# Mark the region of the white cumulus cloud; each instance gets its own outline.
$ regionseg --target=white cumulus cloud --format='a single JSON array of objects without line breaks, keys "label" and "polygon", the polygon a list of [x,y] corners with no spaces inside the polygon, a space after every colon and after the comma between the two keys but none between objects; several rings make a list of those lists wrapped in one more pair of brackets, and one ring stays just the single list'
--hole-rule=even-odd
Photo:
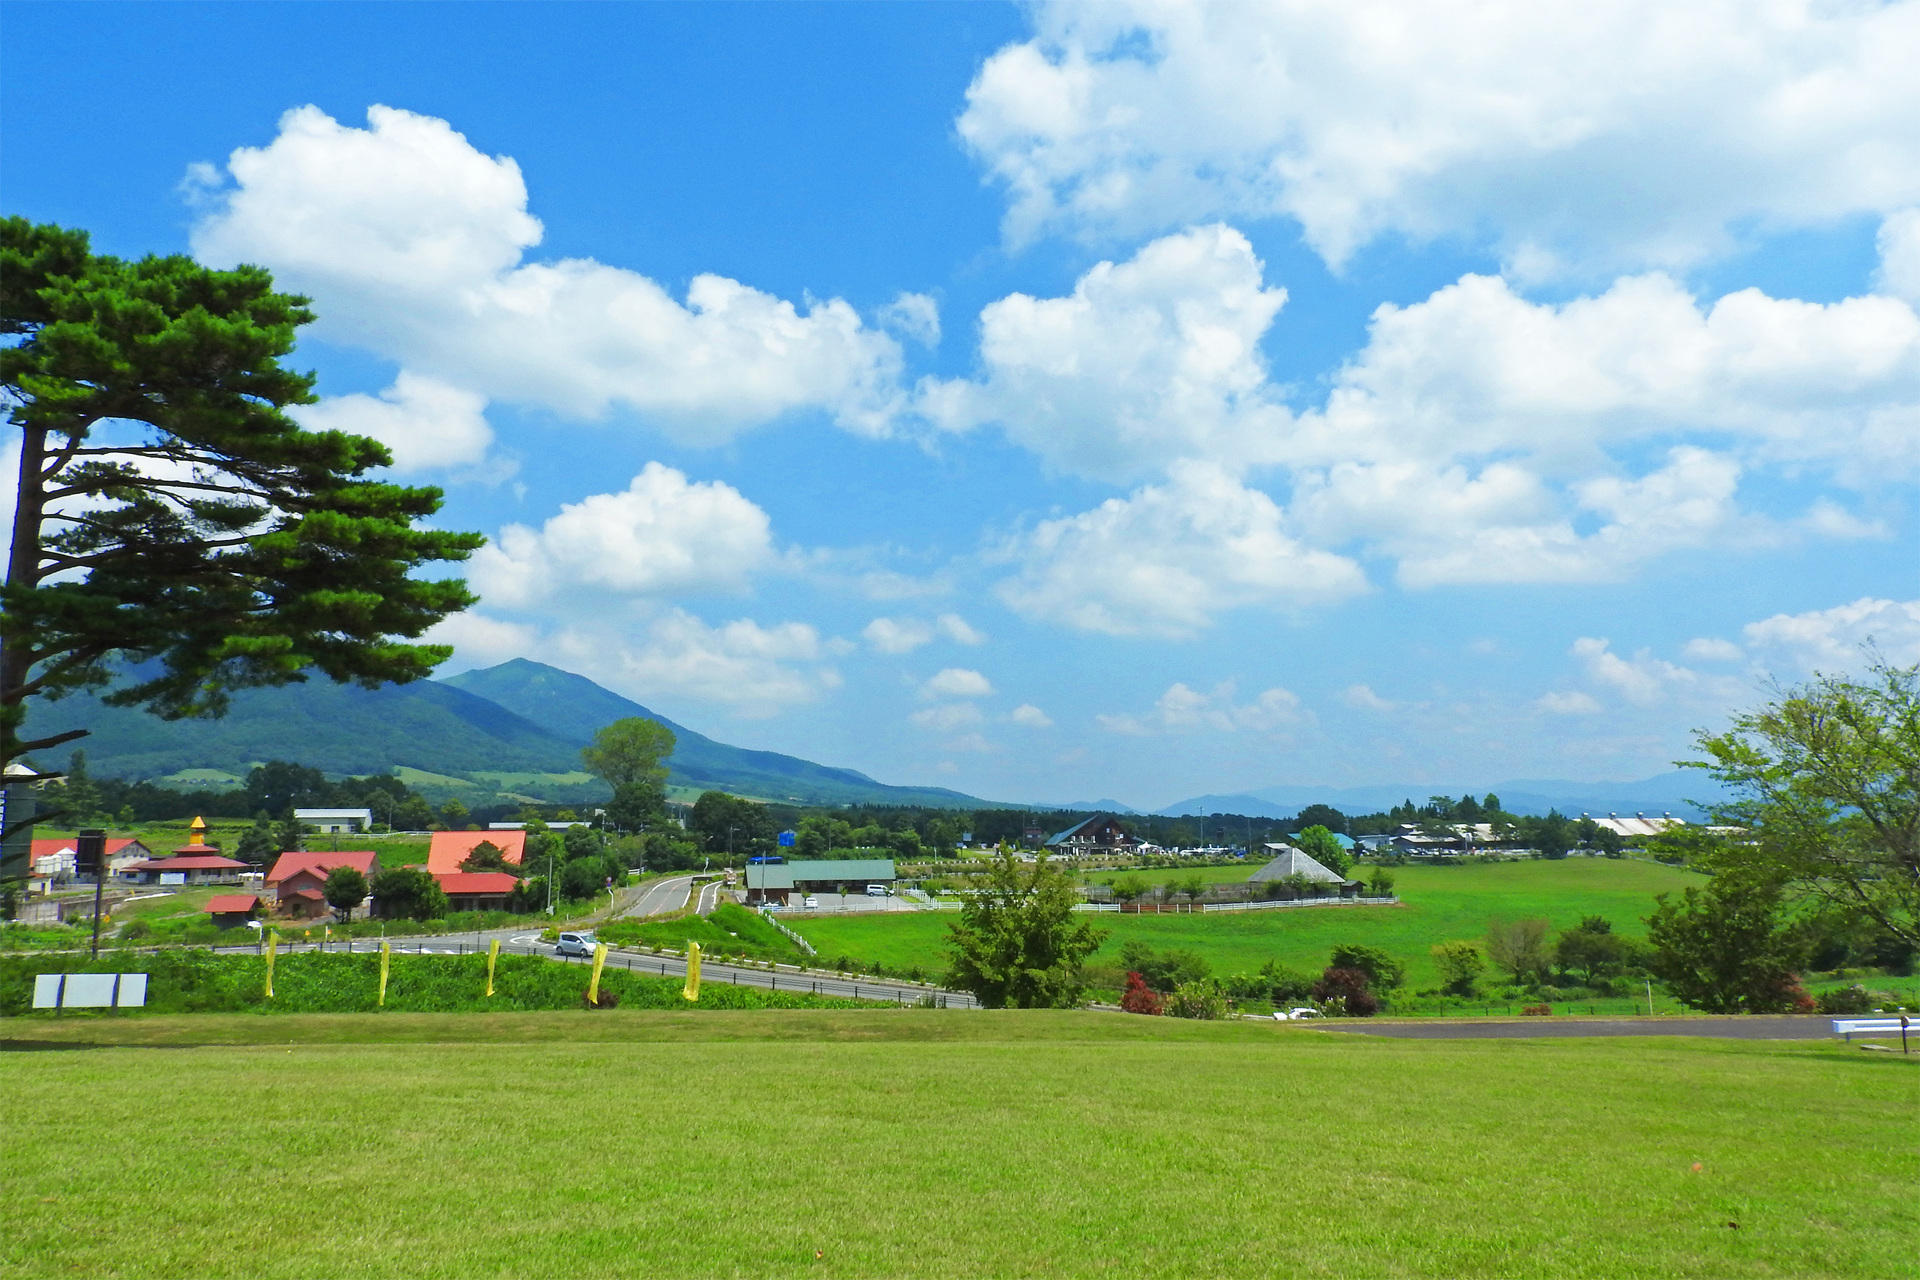
[{"label": "white cumulus cloud", "polygon": [[1098,715],[1095,720],[1111,732],[1135,735],[1163,732],[1181,732],[1205,729],[1221,732],[1275,733],[1311,720],[1297,695],[1282,687],[1268,688],[1247,703],[1237,703],[1235,682],[1226,680],[1204,694],[1179,681],[1173,684],[1156,700],[1153,711],[1147,716]]},{"label": "white cumulus cloud", "polygon": [[[359,393],[327,398],[315,405],[294,407],[289,412],[309,430],[335,430],[374,437],[390,449],[396,472],[483,467],[495,436],[485,417],[486,399],[478,394],[403,370],[392,386],[377,397]],[[503,478],[510,469],[497,466],[482,468],[495,478]]]},{"label": "white cumulus cloud", "polygon": [[941,636],[965,645],[980,645],[987,638],[956,613],[945,613],[930,622],[919,618],[876,617],[861,633],[876,652],[891,654],[910,653]]},{"label": "white cumulus cloud", "polygon": [[598,494],[565,506],[539,530],[512,523],[472,558],[469,579],[481,596],[507,607],[523,607],[569,589],[597,589],[630,596],[737,590],[773,557],[767,514],[732,487],[718,481],[694,483],[678,470],[651,461],[622,493]]},{"label": "white cumulus cloud", "polygon": [[1870,641],[1884,659],[1896,665],[1920,664],[1920,600],[1901,601],[1865,596],[1853,602],[1826,609],[1796,614],[1780,614],[1747,625],[1742,632],[1750,648],[1787,657],[1805,669],[1838,673],[1859,671],[1866,663],[1865,647]]},{"label": "white cumulus cloud", "polygon": [[1298,221],[1307,242],[1336,267],[1376,238],[1490,238],[1512,267],[1531,273],[1689,264],[1729,247],[1737,226],[1815,226],[1919,203],[1920,4],[1706,1],[1680,6],[1645,0],[1596,5],[1567,0],[1515,6],[1448,0],[1412,6],[1380,0],[1312,0],[1275,4],[1184,4],[1139,0],[1048,0],[1031,9],[1036,35],[989,57],[969,89],[959,135],[1008,192],[1007,233],[1018,242],[1052,229],[1130,236],[1215,217],[1285,217]]},{"label": "white cumulus cloud", "polygon": [[978,671],[959,668],[945,668],[925,682],[924,688],[927,694],[950,697],[982,697],[991,695],[994,691],[991,682]]},{"label": "white cumulus cloud", "polygon": [[1009,715],[1009,719],[1014,723],[1030,728],[1041,729],[1052,727],[1054,721],[1040,708],[1032,704],[1022,704],[1014,709]]},{"label": "white cumulus cloud", "polygon": [[1299,606],[1342,599],[1367,590],[1364,572],[1350,559],[1305,545],[1287,533],[1285,515],[1267,494],[1246,487],[1213,466],[1177,464],[1170,484],[1144,487],[1079,515],[1040,522],[1014,549],[1025,564],[1020,574],[1001,585],[1002,598],[1023,613],[1109,634],[1186,635],[1205,627],[1220,610],[1249,605]]},{"label": "white cumulus cloud", "polygon": [[191,233],[195,255],[216,266],[252,261],[273,269],[280,284],[313,296],[321,335],[365,347],[419,374],[493,400],[536,405],[576,418],[599,418],[612,409],[630,410],[684,442],[709,443],[793,411],[822,410],[853,431],[883,433],[894,411],[900,363],[899,345],[840,300],[810,303],[808,309],[715,274],[696,275],[682,301],[645,275],[586,259],[524,261],[543,233],[514,160],[482,154],[445,121],[383,106],[369,108],[367,129],[349,128],[311,105],[289,111],[269,146],[236,150],[227,162],[228,186],[216,171],[201,169],[205,212]]},{"label": "white cumulus cloud", "polygon": [[1137,479],[1182,458],[1202,457],[1229,467],[1278,459],[1289,415],[1273,395],[1257,345],[1285,301],[1285,290],[1263,285],[1261,264],[1243,234],[1229,227],[1212,225],[1156,240],[1127,262],[1102,262],[1083,275],[1070,296],[1040,299],[1017,293],[988,305],[981,314],[981,381],[923,381],[917,399],[921,413],[950,431],[996,422],[1016,441],[1065,471],[1120,482]]}]

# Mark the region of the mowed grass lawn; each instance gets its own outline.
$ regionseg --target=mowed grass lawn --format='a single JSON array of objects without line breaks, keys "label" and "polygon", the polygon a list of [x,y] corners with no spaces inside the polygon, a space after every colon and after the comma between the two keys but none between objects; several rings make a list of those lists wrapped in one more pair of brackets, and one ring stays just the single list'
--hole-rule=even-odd
[{"label": "mowed grass lawn", "polygon": [[[1095,961],[1115,960],[1126,941],[1137,938],[1156,949],[1188,948],[1206,957],[1217,975],[1253,971],[1274,958],[1298,969],[1318,973],[1336,943],[1357,943],[1383,948],[1407,964],[1409,986],[1415,990],[1440,984],[1429,950],[1436,942],[1483,939],[1490,917],[1548,919],[1557,929],[1575,926],[1586,916],[1605,916],[1619,933],[1645,938],[1643,918],[1654,910],[1654,896],[1704,882],[1696,873],[1644,861],[1575,858],[1482,865],[1391,868],[1402,905],[1394,907],[1316,907],[1259,911],[1137,916],[1101,913],[1088,917],[1110,934]],[[959,918],[951,911],[788,918],[788,922],[828,959],[844,955],[904,969],[916,965],[931,972],[944,968],[948,922]]]},{"label": "mowed grass lawn", "polygon": [[0,1076],[0,1274],[11,1276],[1402,1276],[1889,1277],[1914,1270],[1920,1063],[1834,1044],[1677,1040],[1408,1041],[1253,1023],[1197,1023],[1090,1013],[908,1011],[196,1017],[0,1024],[0,1036],[133,1041],[133,1046],[7,1054]]}]

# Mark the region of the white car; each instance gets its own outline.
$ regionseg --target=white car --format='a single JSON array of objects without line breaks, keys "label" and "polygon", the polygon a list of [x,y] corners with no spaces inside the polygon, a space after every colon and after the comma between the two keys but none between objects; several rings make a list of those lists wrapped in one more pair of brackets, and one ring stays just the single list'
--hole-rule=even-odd
[{"label": "white car", "polygon": [[803,909],[812,910],[819,908],[819,901],[817,896],[809,895],[804,898],[803,905]]},{"label": "white car", "polygon": [[889,896],[889,890],[886,885],[876,884],[868,884],[865,890],[867,896],[872,897],[885,897]]},{"label": "white car", "polygon": [[1275,1011],[1273,1016],[1276,1021],[1318,1019],[1323,1016],[1318,1010],[1310,1007],[1298,1007],[1285,1011]]},{"label": "white car", "polygon": [[559,956],[571,956],[588,957],[592,956],[598,943],[591,932],[582,933],[562,932],[555,946],[555,954]]}]

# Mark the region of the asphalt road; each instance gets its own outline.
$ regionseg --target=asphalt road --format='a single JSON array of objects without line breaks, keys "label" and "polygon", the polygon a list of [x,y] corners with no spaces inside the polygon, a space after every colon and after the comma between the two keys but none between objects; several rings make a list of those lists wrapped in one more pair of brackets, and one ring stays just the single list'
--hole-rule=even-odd
[{"label": "asphalt road", "polygon": [[[622,918],[635,918],[662,914],[680,909],[686,905],[693,879],[690,875],[664,879],[647,886],[634,906],[622,913]],[[711,906],[702,905],[701,914],[711,910]]]},{"label": "asphalt road", "polygon": [[1832,1019],[1822,1015],[1747,1016],[1728,1017],[1696,1016],[1608,1019],[1569,1019],[1538,1017],[1503,1020],[1465,1020],[1443,1019],[1408,1021],[1349,1020],[1299,1024],[1323,1031],[1404,1038],[1437,1039],[1576,1037],[1615,1036],[1690,1036],[1766,1040],[1814,1040],[1832,1037]]}]

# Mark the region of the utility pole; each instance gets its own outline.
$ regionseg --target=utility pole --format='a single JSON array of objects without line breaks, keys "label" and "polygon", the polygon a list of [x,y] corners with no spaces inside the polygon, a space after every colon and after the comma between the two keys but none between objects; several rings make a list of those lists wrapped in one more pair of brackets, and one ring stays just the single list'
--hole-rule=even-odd
[{"label": "utility pole", "polygon": [[92,958],[98,960],[100,921],[106,864],[105,847],[106,832],[101,829],[87,829],[79,832],[76,844],[76,869],[84,871],[90,867],[95,880],[95,889],[92,938]]}]

